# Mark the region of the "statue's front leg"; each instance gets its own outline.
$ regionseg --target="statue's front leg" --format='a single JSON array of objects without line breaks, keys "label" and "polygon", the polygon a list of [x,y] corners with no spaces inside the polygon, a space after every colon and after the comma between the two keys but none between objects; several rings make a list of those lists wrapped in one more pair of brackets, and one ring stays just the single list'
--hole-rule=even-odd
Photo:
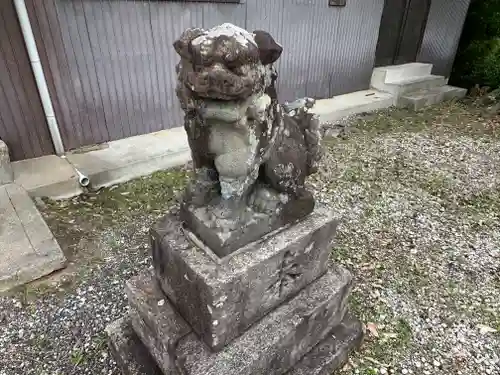
[{"label": "statue's front leg", "polygon": [[187,187],[184,201],[197,206],[201,206],[217,195],[219,188],[218,174],[215,166],[214,155],[208,151],[208,146],[209,132],[206,127],[202,127],[196,113],[186,114],[185,124],[185,128],[192,156],[193,170],[194,175],[188,187]]},{"label": "statue's front leg", "polygon": [[221,194],[217,209],[215,210],[214,215],[220,218],[231,218],[236,219],[241,218],[247,207],[247,203],[250,191],[258,176],[259,166],[256,162],[256,153],[254,147],[246,147],[229,152],[215,157],[215,164],[218,174]]}]

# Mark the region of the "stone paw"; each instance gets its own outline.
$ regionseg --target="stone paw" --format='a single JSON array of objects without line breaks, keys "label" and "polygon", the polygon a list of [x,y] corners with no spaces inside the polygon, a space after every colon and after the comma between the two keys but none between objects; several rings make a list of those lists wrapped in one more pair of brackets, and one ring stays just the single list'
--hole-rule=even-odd
[{"label": "stone paw", "polygon": [[256,188],[250,199],[250,204],[253,209],[257,212],[269,214],[274,213],[279,209],[280,204],[286,203],[289,197],[285,194],[281,194],[271,188],[265,186],[261,186]]}]

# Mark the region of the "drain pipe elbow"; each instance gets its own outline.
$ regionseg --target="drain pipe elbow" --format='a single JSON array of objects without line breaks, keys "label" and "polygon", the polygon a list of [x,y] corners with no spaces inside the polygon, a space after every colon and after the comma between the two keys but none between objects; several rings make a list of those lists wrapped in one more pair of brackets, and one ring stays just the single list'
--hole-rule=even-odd
[{"label": "drain pipe elbow", "polygon": [[89,177],[84,174],[77,169],[75,167],[75,170],[78,176],[78,179],[80,186],[87,188],[90,184],[90,180]]},{"label": "drain pipe elbow", "polygon": [[79,170],[66,156],[67,155],[62,155],[61,158],[65,160],[72,166],[76,173],[78,177],[78,182],[80,186],[86,188],[90,186],[90,178]]}]

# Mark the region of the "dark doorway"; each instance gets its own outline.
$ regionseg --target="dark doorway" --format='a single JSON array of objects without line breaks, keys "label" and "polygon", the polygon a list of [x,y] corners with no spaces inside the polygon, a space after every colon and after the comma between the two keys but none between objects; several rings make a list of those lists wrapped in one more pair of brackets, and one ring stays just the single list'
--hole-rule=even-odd
[{"label": "dark doorway", "polygon": [[379,37],[377,45],[375,66],[381,66],[397,64],[402,64],[416,61],[417,55],[420,48],[425,28],[430,7],[431,0],[385,0],[385,3],[379,33]]}]

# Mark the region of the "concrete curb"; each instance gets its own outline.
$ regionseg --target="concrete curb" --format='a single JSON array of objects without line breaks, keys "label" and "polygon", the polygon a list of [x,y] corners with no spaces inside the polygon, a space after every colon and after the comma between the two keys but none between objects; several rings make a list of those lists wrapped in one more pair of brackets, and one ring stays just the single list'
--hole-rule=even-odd
[{"label": "concrete curb", "polygon": [[37,279],[65,267],[66,259],[58,243],[32,200],[24,189],[15,184],[8,184],[0,187],[0,292],[2,292]]},{"label": "concrete curb", "polygon": [[63,158],[53,155],[35,159],[31,159],[13,163],[15,182],[24,188],[33,197],[48,197],[54,199],[61,199],[70,198],[81,194],[86,190],[79,185],[77,170],[88,177],[90,181],[89,189],[94,190],[126,182],[133,179],[149,175],[155,172],[185,165],[192,159],[186,135],[182,127],[110,142],[100,149],[83,153],[69,153]]}]

